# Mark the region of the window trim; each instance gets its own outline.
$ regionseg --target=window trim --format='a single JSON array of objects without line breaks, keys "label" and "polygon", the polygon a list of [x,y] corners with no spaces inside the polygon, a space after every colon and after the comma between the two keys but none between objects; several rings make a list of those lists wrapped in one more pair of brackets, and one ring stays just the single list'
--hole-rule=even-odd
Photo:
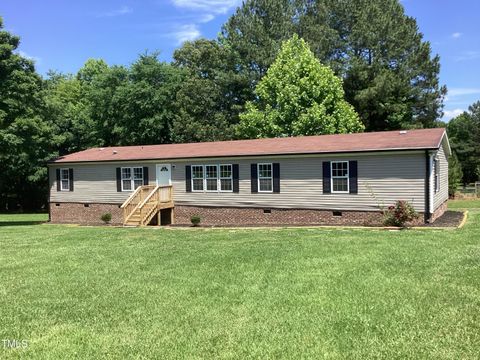
[{"label": "window trim", "polygon": [[[71,182],[70,175],[70,169],[68,168],[60,168],[60,191],[70,191],[70,180]],[[66,171],[67,176],[66,179],[63,179],[63,171]],[[63,185],[63,181],[66,180],[67,182],[67,188],[64,188]]]},{"label": "window trim", "polygon": [[[261,193],[273,193],[273,163],[258,163],[257,166],[257,180],[258,192]],[[270,183],[271,181],[271,190],[261,190],[260,181],[260,179],[268,179],[268,177],[265,177],[261,178],[260,175],[260,166],[263,165],[269,165],[271,170]]]},{"label": "window trim", "polygon": [[[191,192],[202,193],[233,193],[233,164],[227,163],[221,164],[190,164],[191,170],[191,176],[190,180],[191,186]],[[207,167],[216,167],[217,175],[216,179],[217,189],[215,190],[207,190]],[[194,180],[199,178],[194,178],[194,174],[195,168],[202,168],[202,190],[195,190],[194,184]],[[230,166],[230,177],[222,177],[220,166]],[[231,186],[231,190],[221,190],[221,180],[230,180]]]},{"label": "window trim", "polygon": [[[349,179],[350,175],[349,162],[348,160],[337,160],[333,161],[330,161],[330,177],[331,193],[345,194],[349,194],[350,192],[350,183]],[[347,172],[345,176],[333,176],[333,163],[346,163],[347,165]],[[347,179],[347,190],[345,191],[339,191],[334,190],[333,182],[334,178],[337,179]]]},{"label": "window trim", "polygon": [[[218,191],[221,192],[232,193],[233,191],[233,164],[218,164]],[[229,166],[230,168],[230,177],[222,177],[221,174],[221,166]],[[221,180],[230,180],[231,188],[231,190],[222,190],[221,184]]]},{"label": "window trim", "polygon": [[[135,180],[141,180],[139,179],[135,179],[134,173],[134,169],[138,169],[137,168],[141,169],[142,175],[142,183],[141,187],[144,183],[144,176],[145,178],[144,170],[142,166],[133,166],[131,167],[121,167],[120,173],[121,189],[122,192],[132,192],[136,190],[135,185]],[[130,169],[130,179],[124,179],[123,176],[123,169]],[[124,189],[124,181],[126,181],[129,180],[131,185],[131,189]]]},{"label": "window trim", "polygon": [[[218,164],[208,164],[204,165],[204,191],[207,192],[211,192],[216,193],[214,192],[219,192],[219,168]],[[216,186],[217,184],[216,190],[208,190],[207,183],[207,179],[213,179],[215,178],[207,178],[207,167],[215,167],[216,169],[216,175],[217,175],[215,179],[216,180]]]},{"label": "window trim", "polygon": [[[205,166],[203,165],[191,165],[191,191],[193,192],[197,192],[202,193],[200,192],[205,192]],[[202,189],[200,190],[195,190],[194,185],[194,179],[200,179],[198,178],[194,178],[193,173],[194,175],[194,169],[195,167],[199,167],[202,168]]]}]

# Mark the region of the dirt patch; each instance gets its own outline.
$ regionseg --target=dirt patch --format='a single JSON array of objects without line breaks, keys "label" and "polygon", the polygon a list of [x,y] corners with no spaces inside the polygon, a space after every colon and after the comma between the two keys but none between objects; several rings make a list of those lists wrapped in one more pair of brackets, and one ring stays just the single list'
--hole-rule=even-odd
[{"label": "dirt patch", "polygon": [[436,219],[433,223],[425,224],[424,224],[420,226],[429,227],[458,227],[462,221],[463,220],[464,212],[458,211],[454,211],[448,210],[440,217]]}]

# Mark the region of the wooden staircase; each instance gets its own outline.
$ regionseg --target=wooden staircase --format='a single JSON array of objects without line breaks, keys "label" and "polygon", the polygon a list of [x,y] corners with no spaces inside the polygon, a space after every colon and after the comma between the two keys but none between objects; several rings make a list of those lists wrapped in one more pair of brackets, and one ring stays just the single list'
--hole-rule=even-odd
[{"label": "wooden staircase", "polygon": [[[123,210],[123,222],[124,226],[146,226],[151,222],[154,216],[159,215],[162,209],[172,209],[172,224],[173,222],[173,210],[174,206],[173,199],[173,188],[171,185],[167,186],[153,185],[144,185],[137,188],[121,207]],[[160,225],[160,218],[158,222]]]}]

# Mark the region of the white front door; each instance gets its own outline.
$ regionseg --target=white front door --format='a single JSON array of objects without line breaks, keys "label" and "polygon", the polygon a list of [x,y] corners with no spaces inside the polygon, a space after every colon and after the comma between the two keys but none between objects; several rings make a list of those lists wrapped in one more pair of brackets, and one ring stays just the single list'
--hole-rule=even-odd
[{"label": "white front door", "polygon": [[156,167],[156,175],[157,185],[171,185],[171,164],[157,164]]}]

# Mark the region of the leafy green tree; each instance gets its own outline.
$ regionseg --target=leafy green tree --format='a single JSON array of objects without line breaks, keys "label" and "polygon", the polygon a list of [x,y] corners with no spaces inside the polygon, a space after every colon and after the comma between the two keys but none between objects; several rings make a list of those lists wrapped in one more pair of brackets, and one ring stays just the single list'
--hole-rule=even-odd
[{"label": "leafy green tree", "polygon": [[38,206],[45,201],[47,182],[45,162],[54,155],[53,147],[55,139],[50,124],[44,120],[44,104],[42,96],[42,79],[35,71],[33,62],[16,53],[20,41],[18,37],[11,34],[3,29],[3,22],[0,17],[0,173],[5,181],[0,181],[0,205],[2,209],[20,206],[26,209],[30,209]]},{"label": "leafy green tree", "polygon": [[89,103],[86,97],[87,88],[84,81],[72,75],[66,75],[50,72],[45,82],[45,97],[47,118],[51,123],[53,130],[56,135],[56,145],[59,155],[61,155],[84,149],[98,144],[95,121],[91,118],[90,113]]},{"label": "leafy green tree", "polygon": [[269,67],[273,63],[282,43],[290,38],[295,33],[295,25],[293,21],[296,13],[296,9],[292,0],[247,0],[236,11],[223,26],[219,41],[226,48],[238,54],[238,65],[243,73],[249,76],[252,81],[253,88],[259,80],[265,75]]},{"label": "leafy green tree", "polygon": [[256,88],[257,100],[246,104],[246,112],[240,115],[241,121],[238,127],[238,136],[246,138],[274,137],[289,136],[346,133],[363,131],[363,125],[360,121],[353,107],[344,100],[344,93],[341,79],[335,76],[332,70],[318,61],[304,40],[295,35],[284,43],[276,59]]},{"label": "leafy green tree", "polygon": [[121,66],[114,66],[110,67],[101,60],[88,60],[83,68],[79,70],[76,78],[80,83],[82,99],[86,104],[86,119],[93,124],[91,131],[87,133],[89,141],[104,146],[167,143],[171,142],[171,130],[175,112],[175,102],[176,94],[183,78],[183,71],[172,65],[158,60],[158,53],[140,55],[136,62],[129,67]]},{"label": "leafy green tree", "polygon": [[453,197],[460,186],[461,186],[463,177],[463,173],[461,165],[456,155],[452,154],[449,159],[448,179],[449,181],[449,195]]},{"label": "leafy green tree", "polygon": [[246,0],[223,27],[220,41],[224,46],[240,55],[238,66],[249,78],[251,84],[255,85],[271,65],[282,42],[294,33],[298,34],[307,41],[319,60],[333,69],[336,74],[344,78],[344,87],[347,101],[355,107],[368,131],[405,128],[437,127],[442,110],[446,88],[439,85],[439,56],[432,57],[430,44],[424,40],[414,19],[405,15],[403,7],[398,0],[296,0],[292,1]]},{"label": "leafy green tree", "polygon": [[463,175],[463,183],[470,183],[478,180],[480,176],[480,101],[478,101],[469,107],[469,110],[451,120],[447,125],[447,133],[448,133],[452,148],[461,164]]},{"label": "leafy green tree", "polygon": [[171,143],[171,129],[175,115],[175,97],[183,77],[183,71],[167,63],[159,61],[157,53],[141,55],[137,61],[129,68],[128,75],[125,83],[118,87],[112,102],[116,110],[116,123],[120,138],[119,143],[123,145]]},{"label": "leafy green tree", "polygon": [[189,142],[231,139],[234,135],[234,127],[238,122],[238,115],[247,99],[251,99],[252,95],[249,86],[249,79],[236,67],[237,61],[235,53],[222,46],[215,41],[202,39],[191,42],[187,42],[174,53],[175,65],[184,71],[186,75],[176,94],[175,108],[177,112],[173,123],[172,138],[174,142]]}]

